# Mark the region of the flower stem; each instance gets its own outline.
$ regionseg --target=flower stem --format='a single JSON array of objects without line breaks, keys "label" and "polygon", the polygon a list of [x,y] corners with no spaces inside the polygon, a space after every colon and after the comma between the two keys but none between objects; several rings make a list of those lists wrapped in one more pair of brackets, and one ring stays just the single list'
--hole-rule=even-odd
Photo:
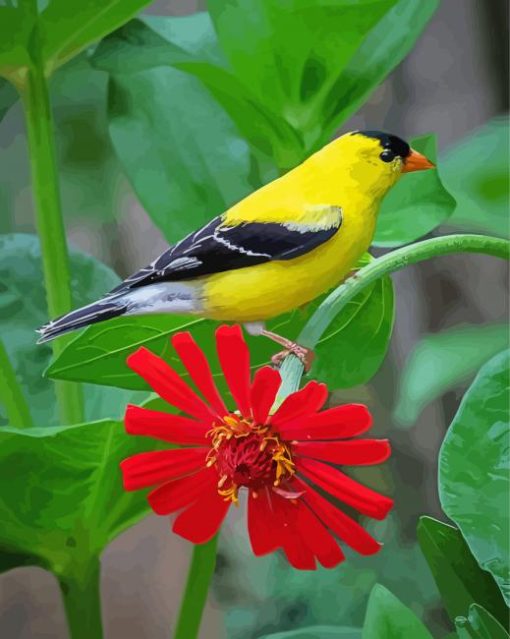
[{"label": "flower stem", "polygon": [[[53,121],[50,104],[47,80],[45,76],[38,28],[36,23],[31,42],[33,63],[28,69],[22,85],[18,87],[21,93],[25,114],[32,175],[33,192],[36,208],[36,223],[41,244],[44,277],[49,315],[53,318],[63,314],[71,309],[70,269],[68,253],[60,201]],[[78,385],[56,380],[55,384],[61,422],[65,424],[76,423],[82,421],[82,401],[81,390]],[[66,340],[61,338],[53,342],[54,355],[58,355],[63,350]],[[36,3],[25,0],[25,5],[35,5],[36,12]]]},{"label": "flower stem", "polygon": [[[481,253],[509,260],[510,256],[510,246],[508,241],[499,238],[470,234],[457,234],[429,239],[399,248],[373,261],[361,269],[352,277],[339,286],[321,303],[302,330],[296,341],[305,346],[313,349],[324,332],[332,321],[355,296],[367,286],[384,276],[401,269],[409,265],[435,257],[456,253]],[[299,388],[303,367],[300,361],[295,356],[288,356],[282,365],[281,372],[283,381],[279,394],[280,399]]]},{"label": "flower stem", "polygon": [[185,589],[174,634],[174,639],[197,639],[209,587],[215,569],[218,534],[207,543],[194,546],[192,558]]},{"label": "flower stem", "polygon": [[85,571],[71,576],[59,577],[59,583],[63,598],[71,639],[102,639],[103,635],[101,619],[100,578],[100,562],[96,557],[87,562]]},{"label": "flower stem", "polygon": [[33,426],[29,408],[19,383],[16,377],[15,372],[2,341],[0,339],[0,402],[5,408],[9,425],[19,428],[25,428]]}]

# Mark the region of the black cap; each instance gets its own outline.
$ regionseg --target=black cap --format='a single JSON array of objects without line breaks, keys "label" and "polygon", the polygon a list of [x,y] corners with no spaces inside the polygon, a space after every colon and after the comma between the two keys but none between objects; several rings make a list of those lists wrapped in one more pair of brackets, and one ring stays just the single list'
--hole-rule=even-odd
[{"label": "black cap", "polygon": [[367,137],[378,139],[383,149],[391,151],[394,155],[403,158],[410,156],[411,150],[409,144],[397,136],[385,132],[370,130],[366,130],[364,131],[356,131],[355,133],[363,135]]}]

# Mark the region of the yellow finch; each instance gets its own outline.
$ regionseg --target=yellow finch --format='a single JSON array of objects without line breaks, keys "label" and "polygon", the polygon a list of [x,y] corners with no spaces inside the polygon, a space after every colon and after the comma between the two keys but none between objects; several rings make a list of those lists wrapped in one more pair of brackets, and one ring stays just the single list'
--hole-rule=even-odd
[{"label": "yellow finch", "polygon": [[50,322],[39,330],[41,343],[69,331],[118,316],[157,313],[191,314],[218,320],[243,322],[249,332],[269,337],[308,363],[310,353],[296,344],[265,329],[264,320],[301,306],[336,285],[346,277],[372,242],[380,201],[404,172],[432,168],[433,164],[397,136],[376,131],[355,131],[339,137],[286,174],[261,188],[167,250],[147,266],[136,272],[98,301]]}]

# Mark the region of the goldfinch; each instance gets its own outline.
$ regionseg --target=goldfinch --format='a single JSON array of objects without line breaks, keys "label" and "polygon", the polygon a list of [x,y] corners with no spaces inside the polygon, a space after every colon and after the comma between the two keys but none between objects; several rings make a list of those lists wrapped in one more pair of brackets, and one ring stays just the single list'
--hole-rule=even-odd
[{"label": "goldfinch", "polygon": [[122,315],[157,313],[191,314],[216,320],[242,322],[250,333],[268,336],[309,365],[312,354],[307,349],[265,329],[264,321],[305,304],[339,283],[348,275],[372,241],[381,200],[403,173],[432,168],[432,163],[397,136],[377,131],[354,131],[337,138],[294,169],[248,196],[167,250],[147,266],[136,272],[98,301],[51,321],[39,329],[41,343],[73,330]]}]

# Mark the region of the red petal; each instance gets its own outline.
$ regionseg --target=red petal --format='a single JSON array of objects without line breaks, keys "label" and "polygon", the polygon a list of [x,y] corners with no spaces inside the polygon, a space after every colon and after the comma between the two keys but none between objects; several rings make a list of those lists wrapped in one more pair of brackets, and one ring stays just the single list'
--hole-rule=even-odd
[{"label": "red petal", "polygon": [[382,463],[390,456],[391,450],[388,440],[384,440],[366,439],[367,440],[360,440],[325,442],[297,442],[292,445],[292,450],[294,454],[301,456],[310,457],[335,464],[344,465],[366,465]]},{"label": "red petal", "polygon": [[296,468],[312,481],[341,501],[353,507],[361,513],[376,519],[384,519],[393,505],[393,501],[389,498],[378,493],[366,487],[339,471],[321,462],[309,459],[296,458]]},{"label": "red petal", "polygon": [[321,409],[327,399],[328,393],[326,385],[311,380],[307,385],[300,390],[287,396],[276,412],[271,418],[271,423],[279,428],[285,423],[298,417],[303,417],[311,415]]},{"label": "red petal", "polygon": [[127,362],[128,366],[145,380],[159,396],[172,405],[193,416],[203,420],[211,420],[215,415],[214,411],[208,406],[203,401],[180,377],[166,362],[150,351],[142,347],[128,357]]},{"label": "red petal", "polygon": [[371,555],[379,551],[382,545],[378,542],[359,524],[329,502],[301,480],[295,478],[294,482],[298,484],[300,488],[305,491],[304,499],[329,529],[341,540],[357,552],[363,555]]},{"label": "red petal", "polygon": [[217,472],[213,469],[207,468],[197,473],[166,483],[150,492],[147,498],[151,507],[156,514],[161,515],[167,515],[176,511],[194,501],[208,484],[212,484],[216,487],[217,479]]},{"label": "red petal", "polygon": [[218,494],[216,485],[206,486],[199,498],[185,510],[177,516],[173,526],[173,531],[183,537],[196,544],[201,544],[210,540],[220,528],[221,524],[227,513],[231,503],[230,501],[226,501]]},{"label": "red petal", "polygon": [[241,329],[239,325],[231,326],[222,325],[216,331],[217,352],[224,375],[232,395],[243,417],[251,417],[250,402],[250,360],[248,347],[243,337]]},{"label": "red petal", "polygon": [[208,448],[202,448],[177,449],[139,453],[122,461],[120,465],[123,475],[125,491],[135,490],[163,483],[195,471],[204,466]]},{"label": "red petal", "polygon": [[334,538],[311,510],[300,500],[298,504],[297,524],[298,528],[298,534],[303,536],[306,544],[321,564],[326,568],[333,568],[345,559],[345,556]]},{"label": "red petal", "polygon": [[174,335],[171,339],[172,344],[196,386],[221,418],[228,413],[228,412],[215,384],[213,378],[208,362],[203,352],[197,344],[189,332],[182,332]]},{"label": "red petal", "polygon": [[284,498],[272,493],[271,499],[273,507],[273,511],[282,546],[285,554],[289,562],[294,568],[304,570],[316,570],[316,565],[314,555],[301,536],[298,525],[297,516],[299,508],[298,503]]},{"label": "red petal", "polygon": [[274,517],[272,512],[270,499],[266,487],[256,492],[257,497],[254,497],[254,492],[250,491],[248,503],[248,531],[253,552],[257,557],[274,551],[281,545],[280,538],[275,528]]},{"label": "red petal", "polygon": [[251,387],[251,402],[253,418],[257,424],[265,424],[270,410],[273,405],[276,395],[281,384],[281,377],[279,372],[269,366],[265,366],[257,371],[255,374],[253,383]]},{"label": "red petal", "polygon": [[366,406],[358,404],[350,404],[336,407],[287,423],[279,429],[281,433],[286,439],[308,440],[325,439],[343,439],[358,435],[368,430],[372,424],[372,418]]},{"label": "red petal", "polygon": [[125,424],[126,432],[133,435],[141,435],[155,438],[177,444],[206,444],[206,433],[208,432],[209,426],[186,417],[142,408],[137,406],[128,405],[126,409],[125,418]]}]

